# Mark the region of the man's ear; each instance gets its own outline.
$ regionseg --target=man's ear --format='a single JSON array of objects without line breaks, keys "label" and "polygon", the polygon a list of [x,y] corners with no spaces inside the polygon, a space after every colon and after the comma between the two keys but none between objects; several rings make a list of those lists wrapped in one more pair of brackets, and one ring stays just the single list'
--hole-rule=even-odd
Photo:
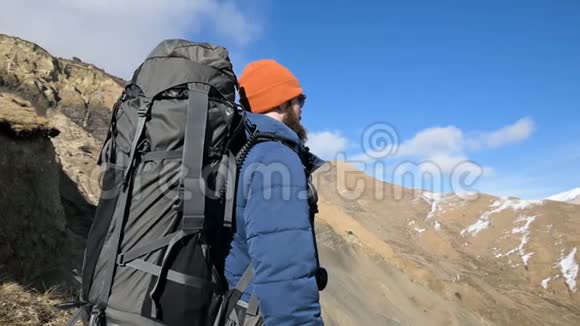
[{"label": "man's ear", "polygon": [[274,108],[272,111],[274,111],[280,114],[282,114],[286,112],[288,107],[287,104],[289,103],[285,102]]},{"label": "man's ear", "polygon": [[245,89],[242,87],[239,89],[240,103],[245,110],[251,112],[251,108],[248,100],[246,96]]},{"label": "man's ear", "polygon": [[288,101],[283,103],[279,106],[281,112],[283,113],[288,111],[291,107],[291,103],[292,102]]}]

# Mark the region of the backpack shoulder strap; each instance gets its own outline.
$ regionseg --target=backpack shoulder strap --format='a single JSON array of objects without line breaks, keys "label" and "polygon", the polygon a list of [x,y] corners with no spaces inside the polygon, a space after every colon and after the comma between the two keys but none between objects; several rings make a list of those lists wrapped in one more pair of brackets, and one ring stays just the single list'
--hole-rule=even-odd
[{"label": "backpack shoulder strap", "polygon": [[199,229],[203,228],[205,216],[205,198],[201,185],[205,144],[205,138],[208,114],[209,87],[203,88],[191,85],[189,86],[189,103],[187,111],[186,124],[184,140],[184,147],[182,163],[182,182],[184,194],[182,229],[186,231],[194,229]]}]

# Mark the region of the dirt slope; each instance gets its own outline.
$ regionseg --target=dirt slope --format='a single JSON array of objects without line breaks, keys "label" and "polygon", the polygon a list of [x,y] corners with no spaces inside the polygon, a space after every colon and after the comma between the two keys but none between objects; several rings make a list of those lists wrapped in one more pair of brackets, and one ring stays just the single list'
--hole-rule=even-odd
[{"label": "dirt slope", "polygon": [[[554,202],[528,202],[513,198],[498,198],[483,194],[469,200],[462,199],[455,195],[443,195],[402,188],[378,181],[347,164],[338,162],[326,168],[316,178],[322,203],[320,220],[329,225],[346,240],[361,247],[367,255],[381,256],[385,262],[401,271],[415,283],[429,288],[444,300],[457,303],[463,308],[476,314],[484,321],[503,325],[516,321],[523,324],[540,325],[566,325],[580,323],[580,297],[575,284],[577,269],[575,253],[580,244],[580,209],[576,205]],[[357,179],[366,189],[355,199],[352,191]],[[386,194],[380,201],[375,198],[377,186]],[[443,325],[449,322],[436,322],[432,319],[434,323]]]}]

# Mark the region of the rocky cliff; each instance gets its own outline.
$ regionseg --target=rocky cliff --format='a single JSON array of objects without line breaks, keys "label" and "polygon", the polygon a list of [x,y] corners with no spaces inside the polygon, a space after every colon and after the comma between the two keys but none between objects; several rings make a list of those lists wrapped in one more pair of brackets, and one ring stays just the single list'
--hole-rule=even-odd
[{"label": "rocky cliff", "polygon": [[110,120],[110,108],[122,90],[123,81],[107,74],[102,70],[78,60],[67,60],[54,57],[37,45],[20,39],[0,34],[0,165],[0,221],[4,227],[0,230],[0,265],[1,277],[16,280],[22,284],[42,288],[63,282],[73,286],[72,270],[80,268],[85,237],[88,232],[99,193],[99,170],[95,168],[96,157]]},{"label": "rocky cliff", "polygon": [[0,89],[14,93],[31,102],[40,115],[44,116],[52,112],[62,112],[73,121],[98,139],[103,139],[106,133],[109,119],[108,113],[114,102],[121,93],[124,82],[120,79],[112,76],[92,65],[84,63],[79,60],[70,60],[53,57],[50,53],[33,43],[16,38],[0,34]]},{"label": "rocky cliff", "polygon": [[46,119],[38,116],[29,102],[19,97],[0,93],[0,177],[0,219],[2,227],[0,229],[0,270],[4,277],[13,278],[24,284],[38,285],[59,283],[63,278],[65,261],[62,253],[66,246],[66,220],[59,194],[59,178],[60,168],[56,160],[54,148],[49,138],[59,133]]}]

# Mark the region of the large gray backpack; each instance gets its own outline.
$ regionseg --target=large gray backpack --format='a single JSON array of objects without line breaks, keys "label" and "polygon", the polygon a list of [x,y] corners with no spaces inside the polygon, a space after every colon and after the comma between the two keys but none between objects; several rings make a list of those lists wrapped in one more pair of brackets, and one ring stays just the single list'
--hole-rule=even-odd
[{"label": "large gray backpack", "polygon": [[246,124],[244,112],[235,106],[236,79],[226,49],[218,46],[181,40],[168,40],[159,44],[135,72],[132,79],[114,108],[110,129],[102,150],[99,162],[104,170],[101,196],[87,242],[83,267],[80,301],[84,304],[73,320],[87,320],[94,325],[208,325],[215,319],[226,289],[221,273],[229,228],[232,222],[234,205],[236,166],[235,154],[246,142]]},{"label": "large gray backpack", "polygon": [[[101,196],[87,242],[83,266],[81,291],[78,302],[71,304],[80,308],[70,321],[69,326],[81,320],[92,326],[128,325],[143,326],[189,326],[237,324],[242,325],[249,323],[237,319],[242,288],[228,289],[223,276],[224,263],[232,233],[237,172],[239,166],[253,145],[262,141],[278,141],[274,135],[262,134],[246,120],[245,112],[235,104],[236,79],[226,49],[205,43],[194,43],[183,40],[168,40],[159,44],[136,71],[113,109],[110,128],[102,149],[99,163],[104,171]],[[292,148],[303,158],[308,158],[307,150]]]}]

